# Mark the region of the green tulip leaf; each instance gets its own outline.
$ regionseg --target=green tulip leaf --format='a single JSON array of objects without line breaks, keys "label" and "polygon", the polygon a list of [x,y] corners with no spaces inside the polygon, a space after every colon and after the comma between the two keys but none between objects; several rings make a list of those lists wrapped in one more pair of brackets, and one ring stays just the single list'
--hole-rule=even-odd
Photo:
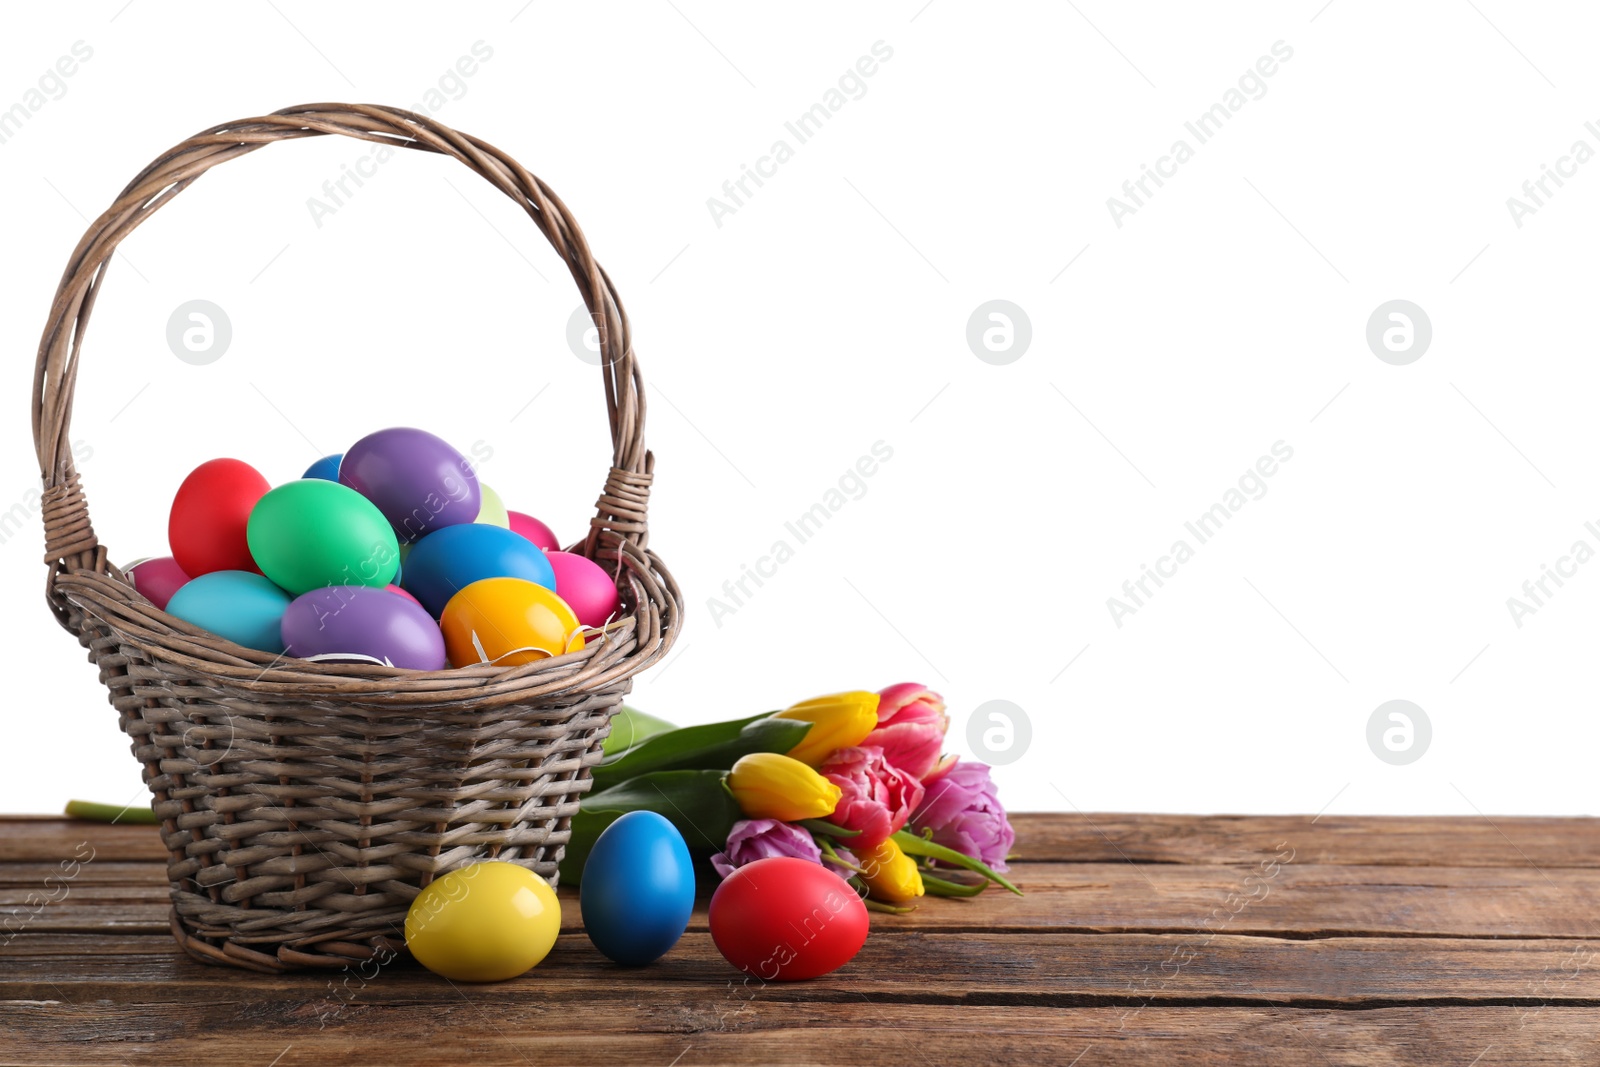
[{"label": "green tulip leaf", "polygon": [[603,744],[603,754],[608,757],[619,753],[653,736],[676,729],[673,724],[630,707],[623,705],[611,721],[611,729]]},{"label": "green tulip leaf", "polygon": [[742,720],[678,728],[655,734],[614,755],[608,755],[593,771],[595,789],[605,790],[643,774],[674,770],[728,770],[742,756],[756,752],[787,753],[802,741],[812,724],[801,720],[776,719],[765,714]]},{"label": "green tulip leaf", "polygon": [[722,786],[723,770],[665,770],[646,774],[584,797],[571,824],[571,838],[560,864],[561,880],[568,885],[580,884],[583,867],[600,834],[624,813],[643,810],[653,811],[668,819],[679,831],[691,852],[721,852],[733,824],[743,816],[736,802]]}]

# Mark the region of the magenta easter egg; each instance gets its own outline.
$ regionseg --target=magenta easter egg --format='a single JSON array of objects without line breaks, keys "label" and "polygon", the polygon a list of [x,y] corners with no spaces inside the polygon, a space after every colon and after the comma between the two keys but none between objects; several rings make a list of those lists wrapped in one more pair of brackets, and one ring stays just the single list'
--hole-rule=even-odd
[{"label": "magenta easter egg", "polygon": [[432,617],[415,601],[380,588],[348,585],[314,589],[294,599],[283,613],[280,627],[287,655],[318,661],[375,663],[412,670],[439,670],[445,667],[446,655],[442,633]]},{"label": "magenta easter egg", "polygon": [[351,446],[340,462],[337,480],[368,498],[390,522],[401,545],[414,542],[429,532],[453,525],[475,522],[483,500],[474,468],[460,452],[438,437],[420,429],[397,427],[371,433]]},{"label": "magenta easter egg", "polygon": [[141,560],[127,569],[125,575],[138,591],[160,609],[165,610],[173,594],[190,580],[191,576],[185,573],[172,556]]},{"label": "magenta easter egg", "polygon": [[547,551],[546,556],[555,574],[556,592],[573,610],[580,622],[589,627],[602,627],[619,609],[619,594],[616,584],[605,570],[586,557],[561,551]]},{"label": "magenta easter egg", "polygon": [[415,597],[400,586],[395,584],[390,584],[384,588],[390,592],[400,596],[420,606],[420,602]]},{"label": "magenta easter egg", "polygon": [[537,518],[518,511],[507,511],[510,529],[524,537],[545,551],[554,551],[560,548],[559,542],[549,527]]}]

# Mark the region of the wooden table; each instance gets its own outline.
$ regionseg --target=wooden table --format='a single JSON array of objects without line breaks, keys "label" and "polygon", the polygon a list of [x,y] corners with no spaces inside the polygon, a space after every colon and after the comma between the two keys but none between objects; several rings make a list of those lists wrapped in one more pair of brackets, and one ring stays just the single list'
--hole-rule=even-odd
[{"label": "wooden table", "polygon": [[[749,1063],[972,1064],[1285,1064],[1600,1064],[1600,833],[1594,820],[1554,819],[1019,815],[1016,874],[1026,898],[991,891],[972,901],[931,900],[909,917],[874,915],[874,932],[857,960],[828,978],[797,984],[747,983],[715,953],[701,908],[678,948],[647,970],[622,970],[597,955],[576,925],[576,899],[562,891],[569,927],[547,960],[523,979],[492,986],[451,985],[406,961],[363,974],[265,976],[202,966],[179,954],[168,932],[163,856],[154,830],[26,816],[0,820],[0,1063],[202,1063],[233,1067],[353,1064],[679,1064]],[[45,880],[93,849],[73,880]]]}]

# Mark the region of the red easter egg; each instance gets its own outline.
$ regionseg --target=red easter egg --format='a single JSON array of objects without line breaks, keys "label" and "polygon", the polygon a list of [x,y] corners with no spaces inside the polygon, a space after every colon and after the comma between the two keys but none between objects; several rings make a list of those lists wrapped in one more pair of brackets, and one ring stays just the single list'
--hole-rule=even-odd
[{"label": "red easter egg", "polygon": [[716,947],[733,966],[765,981],[804,980],[828,974],[851,960],[862,947],[869,931],[868,912],[863,902],[843,879],[822,865],[803,859],[777,856],[756,860],[737,869],[718,886],[709,903],[709,926]]},{"label": "red easter egg", "polygon": [[203,463],[187,476],[175,495],[169,519],[169,543],[173,557],[184,572],[192,577],[223,570],[258,571],[248,546],[245,529],[252,509],[271,487],[265,478],[250,465],[236,459],[222,458]]}]

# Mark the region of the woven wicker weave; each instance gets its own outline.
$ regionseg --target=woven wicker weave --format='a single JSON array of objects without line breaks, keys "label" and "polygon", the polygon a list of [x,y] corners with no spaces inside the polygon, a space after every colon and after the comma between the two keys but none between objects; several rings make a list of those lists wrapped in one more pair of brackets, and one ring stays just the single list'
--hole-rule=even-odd
[{"label": "woven wicker weave", "polygon": [[[623,306],[567,209],[546,185],[496,148],[415,113],[365,105],[315,104],[214,127],[161,154],[91,225],[67,264],[39,349],[34,388],[33,430],[43,478],[48,602],[61,624],[89,651],[142,765],[169,854],[173,933],[185,950],[202,961],[273,971],[309,966],[340,966],[402,949],[404,911],[421,888],[439,874],[488,857],[516,862],[555,882],[557,863],[610,721],[638,671],[658,660],[672,643],[683,613],[678,587],[647,544],[647,501],[654,460],[643,444],[644,399]],[[313,664],[245,649],[160,611],[131,587],[95,536],[71,453],[69,427],[80,346],[105,271],[120,240],[209,168],[275,142],[330,134],[455,157],[523,207],[565,262],[598,328],[614,456],[587,538],[572,546],[617,576],[624,616],[582,651],[520,667],[407,672],[379,666]]]}]

